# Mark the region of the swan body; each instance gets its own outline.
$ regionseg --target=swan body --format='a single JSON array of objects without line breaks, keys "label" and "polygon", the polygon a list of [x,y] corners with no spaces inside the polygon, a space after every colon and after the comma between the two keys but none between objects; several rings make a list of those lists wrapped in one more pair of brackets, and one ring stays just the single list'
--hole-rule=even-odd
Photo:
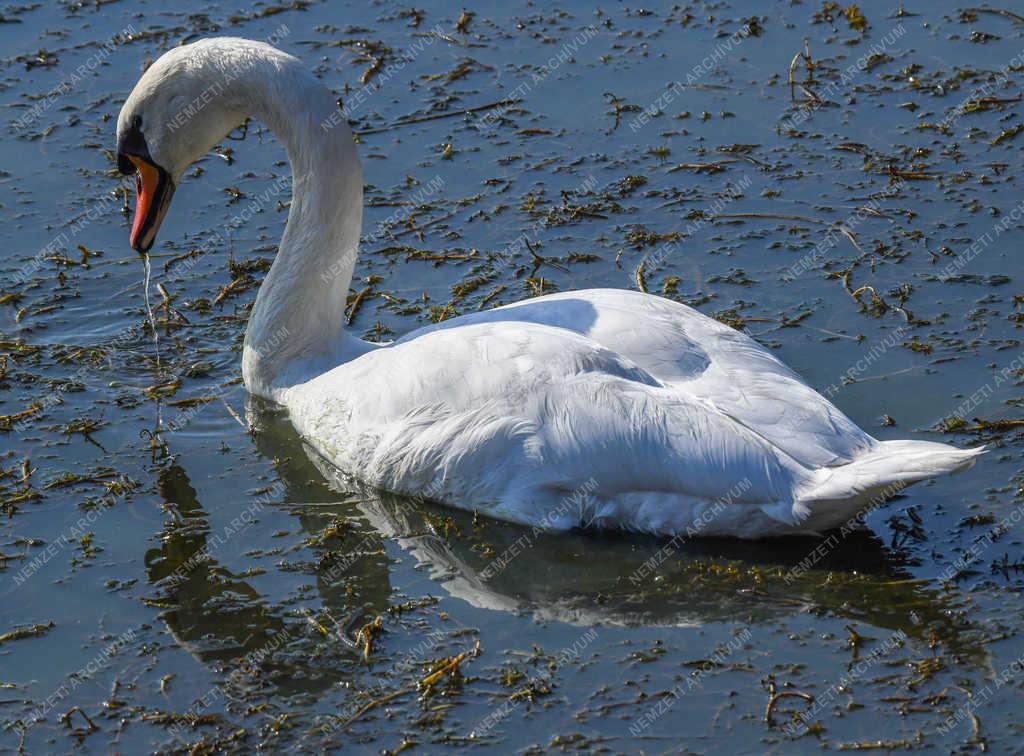
[{"label": "swan body", "polygon": [[[132,244],[147,250],[181,174],[249,115],[263,120],[286,146],[294,176],[292,207],[276,260],[261,286],[249,319],[241,365],[247,389],[285,405],[298,432],[332,465],[370,485],[546,529],[602,526],[674,536],[732,536],[751,538],[822,531],[838,526],[911,483],[970,466],[982,449],[963,450],[930,441],[876,441],[753,339],[674,301],[626,290],[597,289],[549,295],[437,323],[385,345],[364,343],[341,328],[357,251],[362,211],[362,174],[352,136],[329,92],[292,57],[264,43],[217,37],[174,49],[155,62],[128,97],[118,120],[118,151],[123,170],[139,174],[139,199]],[[181,110],[223,81],[218,94],[182,123]]]}]

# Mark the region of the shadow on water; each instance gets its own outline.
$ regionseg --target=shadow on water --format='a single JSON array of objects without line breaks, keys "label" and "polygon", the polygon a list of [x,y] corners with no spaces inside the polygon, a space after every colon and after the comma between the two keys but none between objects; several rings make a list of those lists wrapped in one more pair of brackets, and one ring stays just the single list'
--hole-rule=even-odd
[{"label": "shadow on water", "polygon": [[[392,560],[384,552],[388,541],[398,544],[451,597],[481,609],[532,615],[536,620],[584,626],[700,626],[715,622],[765,626],[794,614],[826,615],[905,635],[923,645],[939,641],[966,663],[984,666],[989,658],[976,629],[962,615],[956,596],[910,575],[905,556],[864,528],[845,535],[752,542],[720,540],[670,541],[634,535],[582,532],[551,534],[404,497],[364,490],[341,477],[303,444],[282,412],[251,398],[246,409],[260,453],[274,462],[284,490],[282,507],[298,520],[317,558],[292,567],[314,577],[321,610],[313,617],[267,600],[241,575],[231,573],[216,560],[216,540],[185,470],[170,465],[161,477],[160,492],[175,518],[165,529],[160,546],[145,555],[150,583],[158,589],[165,621],[181,645],[202,662],[218,667],[241,658],[279,691],[315,694],[349,675],[358,661],[358,650],[351,648],[351,628],[393,609]],[[801,569],[801,563],[821,547],[813,567]],[[345,521],[347,527],[331,529],[331,524]]]}]

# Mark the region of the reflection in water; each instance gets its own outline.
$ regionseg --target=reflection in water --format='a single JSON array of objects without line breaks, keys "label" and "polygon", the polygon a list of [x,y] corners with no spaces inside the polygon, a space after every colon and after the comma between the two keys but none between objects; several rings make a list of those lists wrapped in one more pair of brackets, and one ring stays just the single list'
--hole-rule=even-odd
[{"label": "reflection in water", "polygon": [[[504,611],[531,611],[537,619],[584,625],[622,625],[699,626],[714,622],[766,623],[800,611],[828,614],[897,632],[925,642],[941,640],[951,649],[980,661],[986,653],[972,643],[974,634],[965,621],[957,621],[948,596],[911,577],[900,557],[867,529],[849,534],[807,571],[796,569],[825,539],[804,537],[758,542],[700,539],[689,542],[607,533],[540,533],[526,527],[474,517],[471,513],[389,494],[365,492],[361,509],[377,531],[395,540],[425,566],[450,595],[482,608]],[[345,484],[326,463],[318,463],[327,478]]]},{"label": "reflection in water", "polygon": [[[339,633],[347,632],[350,623],[335,624],[335,617],[347,608],[341,591],[324,577],[332,572],[317,570],[318,588],[325,610],[317,613],[271,605],[240,575],[233,574],[221,564],[216,555],[227,539],[243,532],[237,528],[231,533],[212,533],[205,513],[183,468],[171,464],[160,473],[159,490],[173,518],[165,527],[160,548],[147,551],[145,559],[150,584],[159,592],[153,603],[166,608],[162,616],[178,643],[199,660],[228,672],[222,683],[232,697],[243,700],[252,688],[273,687],[278,694],[317,693],[343,678],[355,655],[347,644],[339,643]],[[378,591],[377,607],[369,605],[369,612],[387,606],[387,571],[379,566],[377,581],[384,589]],[[306,530],[318,530],[306,517],[300,517]]]},{"label": "reflection in water", "polygon": [[351,674],[359,662],[358,651],[336,640],[358,621],[386,614],[394,604],[384,543],[391,538],[424,567],[449,595],[479,608],[532,613],[538,620],[587,625],[697,626],[714,622],[764,624],[801,612],[826,614],[897,632],[924,643],[937,640],[966,661],[982,665],[987,657],[974,629],[959,618],[954,598],[909,575],[902,557],[867,530],[848,535],[806,572],[793,570],[823,539],[799,538],[762,542],[712,541],[675,542],[616,534],[580,532],[549,534],[425,502],[360,489],[327,465],[301,442],[283,413],[251,398],[247,410],[261,454],[274,461],[284,488],[284,508],[298,519],[317,560],[288,566],[314,576],[318,600],[312,621],[307,610],[271,605],[248,582],[219,565],[204,510],[181,467],[167,467],[161,479],[161,493],[175,519],[166,526],[161,547],[146,554],[149,579],[168,607],[163,617],[180,643],[205,664],[247,658],[254,674],[284,690],[314,693]]},{"label": "reflection in water", "polygon": [[211,543],[208,521],[184,470],[175,464],[160,472],[159,491],[174,519],[165,526],[160,548],[148,551],[145,560],[150,583],[161,589],[162,599],[169,607],[163,616],[179,641],[205,662],[229,659],[258,647],[283,629],[280,619],[270,614],[260,602],[258,593],[243,580],[223,568],[213,556],[217,543]]}]

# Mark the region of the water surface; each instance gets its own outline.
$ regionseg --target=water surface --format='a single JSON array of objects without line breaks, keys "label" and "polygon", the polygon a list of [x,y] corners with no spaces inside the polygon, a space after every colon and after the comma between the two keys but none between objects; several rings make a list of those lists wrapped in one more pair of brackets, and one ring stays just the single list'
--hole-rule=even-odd
[{"label": "water surface", "polygon": [[[0,102],[6,127],[0,135],[0,350],[0,496],[0,647],[0,744],[33,752],[275,748],[565,750],[793,753],[843,749],[1021,751],[1022,488],[1021,179],[1024,19],[1010,11],[966,10],[952,3],[860,3],[863,16],[826,3],[689,2],[662,6],[477,3],[469,14],[449,5],[313,3],[180,5],[130,1],[0,6]],[[544,534],[419,502],[356,491],[309,455],[277,408],[247,397],[238,380],[244,321],[284,226],[290,188],[282,148],[256,122],[187,174],[151,258],[158,347],[146,319],[140,258],[128,248],[123,180],[112,163],[116,112],[147,62],[171,46],[213,33],[269,39],[302,58],[343,101],[360,140],[368,199],[361,259],[353,283],[351,328],[365,338],[387,340],[434,321],[547,292],[598,286],[641,288],[686,302],[756,337],[874,435],[993,447],[971,472],[914,488],[868,514],[854,533],[767,543],[677,542],[599,533]]]}]

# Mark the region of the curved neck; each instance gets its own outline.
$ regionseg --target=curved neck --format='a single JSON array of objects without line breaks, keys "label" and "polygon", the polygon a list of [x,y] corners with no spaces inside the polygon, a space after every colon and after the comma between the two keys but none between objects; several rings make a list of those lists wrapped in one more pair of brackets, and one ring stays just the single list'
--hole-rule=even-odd
[{"label": "curved neck", "polygon": [[367,349],[368,345],[344,331],[343,322],[349,288],[357,256],[362,216],[362,171],[352,135],[346,122],[338,122],[333,95],[293,58],[287,58],[295,64],[284,66],[278,60],[263,70],[257,63],[232,82],[249,114],[265,123],[286,148],[292,171],[292,204],[276,258],[261,286],[249,318],[243,352],[243,379],[249,392],[273,399],[290,386],[304,381]]}]

